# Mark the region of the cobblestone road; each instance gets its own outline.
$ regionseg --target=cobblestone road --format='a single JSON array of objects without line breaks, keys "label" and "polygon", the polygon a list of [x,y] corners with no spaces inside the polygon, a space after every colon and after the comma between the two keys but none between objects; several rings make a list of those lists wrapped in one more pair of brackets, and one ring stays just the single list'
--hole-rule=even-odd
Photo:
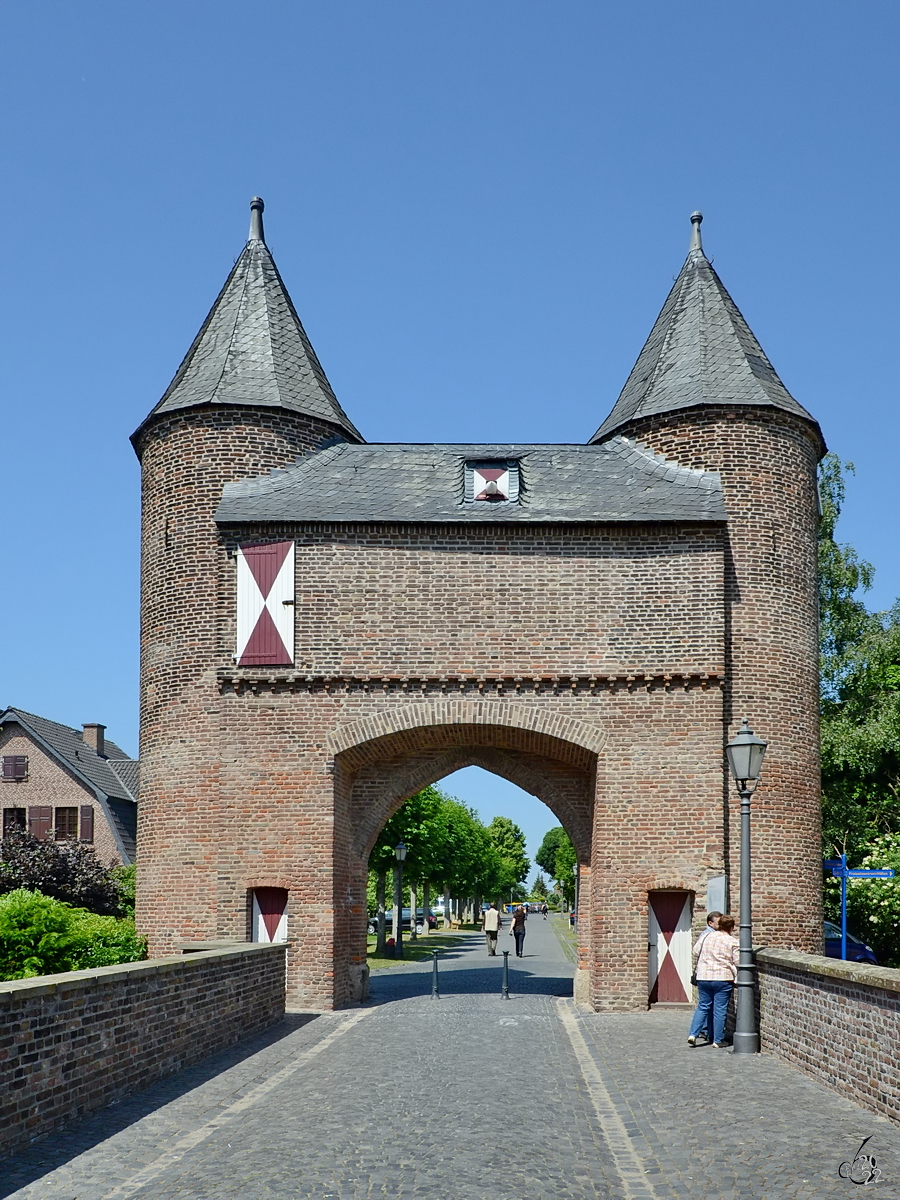
[{"label": "cobblestone road", "polygon": [[412,964],[373,975],[373,1003],[364,1009],[316,1016],[293,1014],[281,1027],[44,1140],[0,1167],[0,1196],[28,1200],[158,1200],[419,1197],[431,1200],[580,1200],[603,1196],[622,1200],[822,1198],[859,1195],[856,1185],[836,1173],[866,1136],[884,1174],[874,1193],[900,1199],[900,1131],[764,1055],[745,1059],[720,1051],[686,1047],[686,1014],[675,1010],[617,1017],[580,1014],[564,996],[571,990],[571,967],[549,922],[530,920],[524,960],[511,959],[511,1000],[500,998],[501,958],[488,960],[480,937],[472,935],[461,949],[443,956],[440,1002],[430,999],[430,965]]}]

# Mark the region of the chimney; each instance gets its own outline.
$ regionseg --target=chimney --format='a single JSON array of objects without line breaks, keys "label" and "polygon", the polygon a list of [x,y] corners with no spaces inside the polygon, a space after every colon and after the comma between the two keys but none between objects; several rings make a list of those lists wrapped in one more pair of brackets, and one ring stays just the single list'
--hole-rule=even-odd
[{"label": "chimney", "polygon": [[105,725],[96,723],[88,723],[83,725],[83,741],[95,751],[98,755],[105,756],[105,743],[104,741]]}]

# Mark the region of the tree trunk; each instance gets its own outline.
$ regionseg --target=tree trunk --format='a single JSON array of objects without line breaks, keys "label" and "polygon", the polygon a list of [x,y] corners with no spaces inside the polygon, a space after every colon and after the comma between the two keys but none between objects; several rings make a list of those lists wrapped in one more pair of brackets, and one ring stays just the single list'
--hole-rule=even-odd
[{"label": "tree trunk", "polygon": [[430,931],[430,926],[428,918],[431,897],[430,890],[430,881],[426,879],[423,883],[423,933],[427,935]]},{"label": "tree trunk", "polygon": [[376,915],[377,919],[376,942],[375,956],[384,956],[385,944],[385,905],[386,883],[386,871],[379,870],[376,877]]},{"label": "tree trunk", "polygon": [[444,928],[449,930],[451,917],[450,898],[449,888],[445,886],[444,891]]},{"label": "tree trunk", "polygon": [[410,941],[417,941],[417,932],[416,928],[417,922],[417,905],[418,885],[414,882],[410,882],[409,886],[410,894],[411,920]]}]

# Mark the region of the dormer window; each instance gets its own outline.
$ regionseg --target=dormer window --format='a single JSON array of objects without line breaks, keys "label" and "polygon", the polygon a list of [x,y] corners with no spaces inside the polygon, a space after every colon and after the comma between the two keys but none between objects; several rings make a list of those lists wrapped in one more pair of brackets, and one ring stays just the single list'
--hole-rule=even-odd
[{"label": "dormer window", "polygon": [[517,460],[487,460],[466,463],[466,502],[492,504],[517,501],[519,490],[519,464]]}]

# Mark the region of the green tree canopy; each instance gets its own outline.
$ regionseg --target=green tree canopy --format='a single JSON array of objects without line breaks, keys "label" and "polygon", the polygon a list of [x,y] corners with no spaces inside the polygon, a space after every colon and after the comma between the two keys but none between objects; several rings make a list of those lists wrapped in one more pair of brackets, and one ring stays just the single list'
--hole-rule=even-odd
[{"label": "green tree canopy", "polygon": [[562,838],[566,837],[565,832],[561,826],[556,826],[546,833],[535,856],[535,862],[541,868],[553,879],[557,879],[556,870],[556,855]]},{"label": "green tree canopy", "polygon": [[857,594],[870,588],[875,570],[860,558],[852,547],[835,541],[835,530],[845,497],[844,471],[853,469],[830,453],[820,467],[821,519],[819,541],[819,590],[820,612],[823,824],[824,848],[827,854],[848,853],[853,860],[866,852],[867,841],[882,834],[900,831],[900,602],[887,612],[869,613]]},{"label": "green tree canopy", "polygon": [[574,902],[577,857],[572,843],[562,826],[558,826],[551,829],[545,836],[535,857],[537,864],[541,867],[555,880],[564,900],[570,904]]},{"label": "green tree canopy", "polygon": [[499,861],[499,870],[495,889],[505,893],[527,878],[530,868],[530,861],[525,852],[526,837],[522,830],[508,817],[496,816],[487,827],[488,834]]}]

